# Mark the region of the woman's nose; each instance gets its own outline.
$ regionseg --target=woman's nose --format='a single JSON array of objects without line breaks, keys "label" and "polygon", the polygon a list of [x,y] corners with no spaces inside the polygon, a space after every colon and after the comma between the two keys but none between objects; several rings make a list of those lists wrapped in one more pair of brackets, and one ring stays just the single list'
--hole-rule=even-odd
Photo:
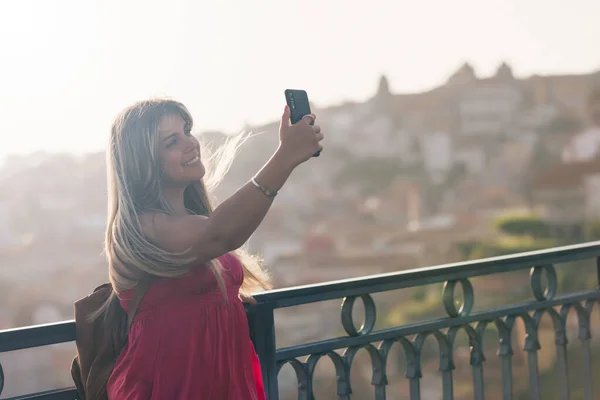
[{"label": "woman's nose", "polygon": [[189,137],[186,143],[185,150],[185,152],[189,152],[195,150],[196,146],[195,141],[192,137]]}]

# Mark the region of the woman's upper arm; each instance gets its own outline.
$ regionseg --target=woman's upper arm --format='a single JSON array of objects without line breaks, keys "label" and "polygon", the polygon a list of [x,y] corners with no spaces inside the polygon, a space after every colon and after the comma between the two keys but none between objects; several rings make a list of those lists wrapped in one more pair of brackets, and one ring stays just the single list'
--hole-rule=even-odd
[{"label": "woman's upper arm", "polygon": [[209,218],[197,215],[190,215],[179,217],[170,216],[166,214],[158,213],[145,213],[140,216],[140,221],[144,235],[155,245],[166,251],[176,253],[181,253],[189,250],[192,256],[196,257],[199,262],[206,262],[218,257],[233,249],[228,249],[226,243],[211,226]]}]

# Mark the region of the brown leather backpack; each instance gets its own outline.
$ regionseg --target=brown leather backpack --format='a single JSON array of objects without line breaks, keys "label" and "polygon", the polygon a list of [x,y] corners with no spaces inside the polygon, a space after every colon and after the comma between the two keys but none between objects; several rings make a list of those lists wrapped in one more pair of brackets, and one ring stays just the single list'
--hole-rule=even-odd
[{"label": "brown leather backpack", "polygon": [[88,317],[100,308],[107,301],[113,292],[112,286],[107,283],[96,288],[93,293],[75,303],[76,346],[77,354],[72,363],[71,370],[71,375],[77,390],[79,400],[108,400],[106,386],[119,353],[126,343],[129,330],[139,305],[148,287],[148,283],[140,284],[136,290],[134,297],[127,313],[121,308],[118,297],[114,296],[105,316],[92,321]]}]

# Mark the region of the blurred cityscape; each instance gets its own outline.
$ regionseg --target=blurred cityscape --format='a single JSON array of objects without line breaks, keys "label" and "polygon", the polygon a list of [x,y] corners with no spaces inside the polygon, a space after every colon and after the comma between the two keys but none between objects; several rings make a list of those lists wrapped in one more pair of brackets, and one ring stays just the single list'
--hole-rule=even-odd
[{"label": "blurred cityscape", "polygon": [[[364,103],[347,103],[326,107],[312,105],[327,139],[323,155],[299,167],[278,197],[268,217],[250,241],[250,250],[262,253],[279,288],[519,252],[600,238],[600,70],[589,74],[515,77],[509,64],[503,62],[492,76],[481,77],[467,62],[450,75],[445,84],[423,93],[394,94],[385,75],[375,82],[373,96]],[[73,302],[107,280],[107,270],[102,247],[106,209],[105,154],[79,155],[38,153],[8,157],[0,172],[0,330],[73,318]],[[68,368],[75,346],[67,344],[0,355],[6,376],[5,397],[71,385]],[[339,302],[324,302],[276,315],[278,347],[344,334],[339,321]],[[377,296],[380,328],[443,315],[439,286],[399,291]],[[246,143],[216,197],[221,200],[247,181],[277,147],[277,122],[263,126],[246,128],[258,134]],[[478,307],[509,303],[523,298],[528,283],[519,272],[475,280]],[[464,352],[457,352],[455,399],[469,399],[470,381],[467,346]],[[365,365],[351,371],[356,399],[372,398],[371,373],[368,357],[361,354]],[[437,359],[433,351],[422,384],[422,399],[440,399]],[[334,369],[319,365],[315,387],[320,399],[336,398]],[[589,286],[594,266],[580,265],[575,274],[574,268],[560,270],[563,287]],[[389,398],[407,398],[407,382],[400,367],[390,373]],[[540,370],[551,370],[555,360],[552,328],[540,334],[548,350],[540,361]],[[280,374],[281,399],[296,399],[294,374],[285,367]],[[515,394],[527,386],[525,355],[514,355]],[[491,399],[501,398],[499,368],[487,367],[486,382],[497,382],[487,386],[487,394]],[[203,142],[217,144],[227,138],[223,132],[198,133]],[[493,360],[497,347],[497,335],[485,343],[490,365],[501,365]],[[600,343],[593,341],[595,355]],[[551,390],[551,377],[544,381]]]}]

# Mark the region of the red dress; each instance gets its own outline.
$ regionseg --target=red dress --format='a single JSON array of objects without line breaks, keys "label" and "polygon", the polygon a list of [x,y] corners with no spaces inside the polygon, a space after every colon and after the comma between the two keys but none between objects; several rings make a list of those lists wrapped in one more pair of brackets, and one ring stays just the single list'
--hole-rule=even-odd
[{"label": "red dress", "polygon": [[[222,294],[210,269],[204,266],[194,268],[186,277],[158,279],[152,283],[140,305],[129,334],[128,342],[121,352],[107,386],[109,400],[266,400],[262,382],[260,365],[249,335],[247,319],[242,302],[238,299],[238,292],[243,279],[243,271],[240,262],[233,255],[226,255],[219,258],[223,267],[223,275],[227,288],[228,301],[224,304]],[[120,295],[122,307],[126,310],[134,291],[127,291]]]}]

